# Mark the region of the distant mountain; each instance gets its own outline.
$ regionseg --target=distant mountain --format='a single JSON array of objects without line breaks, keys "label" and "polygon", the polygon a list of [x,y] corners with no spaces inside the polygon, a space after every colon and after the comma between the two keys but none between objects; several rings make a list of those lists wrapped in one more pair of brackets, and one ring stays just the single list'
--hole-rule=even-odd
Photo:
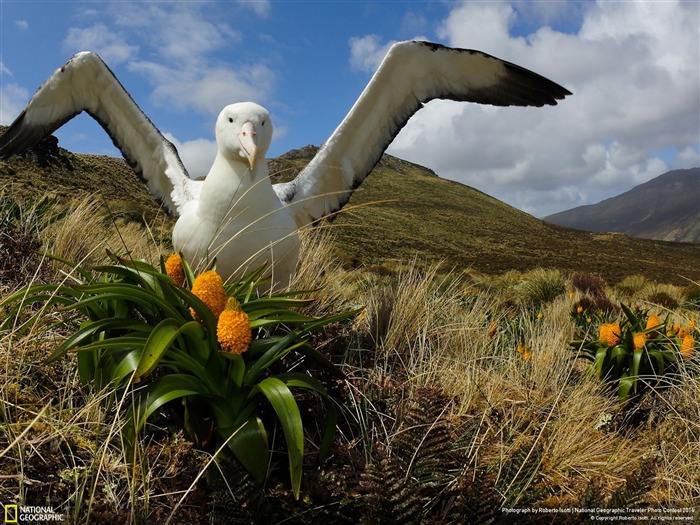
[{"label": "distant mountain", "polygon": [[582,206],[544,217],[545,221],[555,224],[593,232],[621,232],[635,237],[671,241],[700,242],[700,167],[667,172],[622,194],[593,205]]}]

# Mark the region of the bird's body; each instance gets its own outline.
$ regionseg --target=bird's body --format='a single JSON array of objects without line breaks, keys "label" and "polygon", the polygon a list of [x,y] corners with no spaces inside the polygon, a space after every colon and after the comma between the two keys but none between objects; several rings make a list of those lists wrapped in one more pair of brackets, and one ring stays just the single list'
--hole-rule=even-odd
[{"label": "bird's body", "polygon": [[180,215],[173,231],[173,246],[194,264],[206,264],[213,259],[217,258],[217,271],[226,276],[238,275],[257,268],[268,262],[273,271],[272,279],[281,286],[286,285],[295,271],[299,249],[299,238],[295,222],[288,208],[283,205],[271,187],[265,158],[255,164],[254,169],[241,159],[231,158],[219,152],[202,186],[199,198],[186,201],[179,209]]},{"label": "bird's body", "polygon": [[81,111],[86,111],[104,127],[131,166],[141,175],[152,194],[178,219],[173,232],[173,245],[194,265],[204,266],[216,257],[218,271],[227,279],[267,263],[274,287],[285,287],[294,275],[299,254],[298,230],[340,209],[373,168],[398,132],[425,102],[437,98],[504,106],[533,106],[552,105],[570,93],[566,89],[533,72],[478,51],[455,49],[426,42],[402,42],[394,44],[352,109],[305,169],[291,182],[271,185],[265,159],[273,134],[268,111],[254,103],[239,103],[224,107],[216,122],[217,155],[204,182],[190,179],[174,147],[146,117],[106,65],[93,52],[78,53],[43,84],[26,107],[0,139],[0,159],[27,150]]}]

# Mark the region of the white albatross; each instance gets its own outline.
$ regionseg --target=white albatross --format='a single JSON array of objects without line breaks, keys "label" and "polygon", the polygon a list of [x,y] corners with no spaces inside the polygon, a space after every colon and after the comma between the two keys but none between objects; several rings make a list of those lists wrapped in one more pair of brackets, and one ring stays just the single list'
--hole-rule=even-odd
[{"label": "white albatross", "polygon": [[173,232],[173,246],[197,266],[216,256],[217,268],[225,279],[267,263],[276,287],[285,287],[295,273],[299,254],[298,230],[340,209],[375,166],[390,143],[415,112],[431,99],[447,99],[500,106],[534,106],[553,105],[571,93],[556,83],[519,66],[478,51],[450,48],[435,43],[404,41],[393,45],[351,110],[307,166],[290,183],[270,184],[265,155],[272,139],[272,125],[268,111],[255,103],[236,103],[223,108],[216,122],[217,155],[204,181],[191,180],[173,144],[168,141],[140,109],[104,62],[93,52],[78,53],[44,82],[24,109],[0,139],[0,159],[28,150],[83,110],[98,121],[152,193],[178,219]]}]

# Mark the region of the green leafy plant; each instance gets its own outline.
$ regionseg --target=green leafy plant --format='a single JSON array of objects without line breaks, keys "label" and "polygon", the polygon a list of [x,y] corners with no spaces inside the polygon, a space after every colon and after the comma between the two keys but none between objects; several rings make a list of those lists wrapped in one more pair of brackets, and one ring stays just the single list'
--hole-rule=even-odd
[{"label": "green leafy plant", "polygon": [[[132,400],[123,434],[131,450],[138,433],[143,430],[149,418],[164,405],[179,399],[184,407],[183,423],[186,431],[198,443],[210,443],[232,452],[258,482],[264,481],[268,470],[270,449],[264,406],[271,406],[285,437],[293,494],[299,498],[304,450],[304,432],[301,415],[292,388],[316,393],[325,404],[326,414],[320,445],[320,459],[328,453],[336,427],[336,408],[322,383],[307,373],[290,371],[283,358],[292,352],[314,361],[317,366],[337,377],[343,375],[328,359],[310,345],[305,337],[309,332],[353,316],[357,310],[315,318],[303,315],[297,310],[311,302],[300,291],[257,296],[262,268],[225,287],[214,271],[205,272],[196,278],[186,262],[182,260],[182,275],[175,277],[180,284],[167,274],[164,261],[158,269],[143,261],[128,260],[109,253],[113,264],[96,267],[93,273],[75,264],[62,261],[73,268],[74,283],[36,285],[17,291],[0,303],[0,308],[10,307],[10,314],[4,324],[15,323],[20,310],[39,303],[81,313],[85,319],[76,331],[61,344],[48,359],[49,364],[72,352],[76,352],[81,379],[98,389],[111,388],[114,396],[120,394]],[[16,329],[19,334],[41,318],[44,309],[38,309]],[[224,303],[211,310],[217,300]]]},{"label": "green leafy plant", "polygon": [[620,304],[624,316],[620,321],[600,324],[597,339],[590,330],[586,339],[574,341],[570,344],[578,357],[591,361],[591,370],[598,377],[615,387],[620,398],[627,399],[630,395],[641,394],[649,387],[659,385],[664,377],[668,380],[676,370],[681,358],[691,358],[695,340],[689,334],[693,327],[682,330],[668,320],[662,321],[657,316],[640,309],[633,311],[626,305]]}]

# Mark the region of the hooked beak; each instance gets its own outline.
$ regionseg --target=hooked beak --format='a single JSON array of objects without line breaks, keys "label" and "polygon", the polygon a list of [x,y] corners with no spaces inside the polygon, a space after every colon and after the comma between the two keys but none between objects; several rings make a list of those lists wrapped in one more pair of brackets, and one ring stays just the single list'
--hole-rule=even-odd
[{"label": "hooked beak", "polygon": [[257,155],[257,135],[254,124],[249,121],[244,123],[244,124],[239,135],[239,141],[242,149],[249,163],[251,170],[254,169]]}]

